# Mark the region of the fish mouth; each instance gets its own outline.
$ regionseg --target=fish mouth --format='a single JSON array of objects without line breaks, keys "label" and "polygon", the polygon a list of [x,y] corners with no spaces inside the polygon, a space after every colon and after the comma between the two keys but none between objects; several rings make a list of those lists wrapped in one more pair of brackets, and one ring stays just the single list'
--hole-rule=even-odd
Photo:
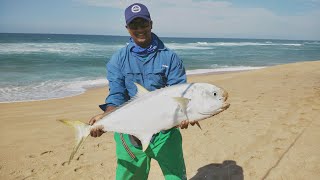
[{"label": "fish mouth", "polygon": [[228,98],[228,92],[224,89],[220,87],[218,87],[222,89],[222,96],[225,102]]},{"label": "fish mouth", "polygon": [[222,112],[230,107],[230,103],[224,102],[222,107],[221,108],[214,112],[199,112],[199,114],[204,115],[208,115],[213,116],[218,114]]}]

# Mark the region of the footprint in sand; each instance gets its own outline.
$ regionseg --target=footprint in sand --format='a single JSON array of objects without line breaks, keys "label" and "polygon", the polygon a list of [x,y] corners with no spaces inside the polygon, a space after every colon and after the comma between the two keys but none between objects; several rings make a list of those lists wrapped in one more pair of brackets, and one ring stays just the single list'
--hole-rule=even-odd
[{"label": "footprint in sand", "polygon": [[82,168],[81,166],[76,168],[73,170],[76,172]]},{"label": "footprint in sand", "polygon": [[249,158],[251,159],[261,159],[261,157],[260,156],[256,156],[254,155]]},{"label": "footprint in sand", "polygon": [[83,153],[81,154],[80,154],[76,160],[79,161],[80,157],[84,155],[84,153]]},{"label": "footprint in sand", "polygon": [[30,158],[35,158],[37,156],[30,154],[32,155],[27,156]]},{"label": "footprint in sand", "polygon": [[54,152],[50,150],[48,151],[43,152],[39,155],[49,154]]},{"label": "footprint in sand", "polygon": [[276,147],[275,149],[274,147],[274,152],[280,155],[283,153],[283,149],[278,147]]},{"label": "footprint in sand", "polygon": [[209,134],[209,131],[207,131],[202,134],[205,136]]},{"label": "footprint in sand", "polygon": [[284,138],[278,138],[273,141],[276,143],[281,143],[287,139]]}]

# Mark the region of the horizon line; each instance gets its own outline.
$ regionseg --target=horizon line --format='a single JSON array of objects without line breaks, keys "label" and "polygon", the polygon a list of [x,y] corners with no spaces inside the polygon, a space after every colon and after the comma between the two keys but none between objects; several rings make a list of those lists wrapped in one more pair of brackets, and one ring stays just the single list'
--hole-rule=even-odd
[{"label": "horizon line", "polygon": [[[313,39],[295,39],[277,38],[257,38],[239,37],[199,37],[189,37],[179,36],[181,37],[175,36],[161,36],[161,38],[175,38],[194,39],[242,39],[261,40],[280,40],[299,41],[320,41],[320,38],[319,40]],[[0,32],[0,34],[32,34],[37,35],[35,34],[42,35],[70,35],[89,36],[111,36],[126,37],[130,37],[130,35],[121,35],[103,34],[90,34],[66,33],[46,33],[40,32],[42,33],[36,32]]]}]

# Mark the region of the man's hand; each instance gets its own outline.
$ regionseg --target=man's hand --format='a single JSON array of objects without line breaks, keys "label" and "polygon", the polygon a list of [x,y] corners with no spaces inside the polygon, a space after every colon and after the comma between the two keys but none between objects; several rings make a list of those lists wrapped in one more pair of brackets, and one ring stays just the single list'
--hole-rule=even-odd
[{"label": "man's hand", "polygon": [[[93,117],[89,120],[89,124],[92,126],[95,123],[103,118],[103,117],[116,109],[116,107],[110,106],[108,106],[104,113],[100,114],[97,115]],[[91,129],[90,134],[93,137],[99,137],[105,132],[101,129],[103,129],[103,126],[98,126],[96,127]]]},{"label": "man's hand", "polygon": [[193,121],[185,120],[181,122],[180,125],[176,126],[179,127],[182,129],[187,129],[189,124],[191,124],[193,127],[195,124],[199,124],[195,121]]},{"label": "man's hand", "polygon": [[96,115],[89,120],[89,125],[92,125],[101,119],[102,119],[102,118],[104,114],[103,112],[102,114],[100,114]]},{"label": "man's hand", "polygon": [[[100,137],[104,132],[102,130],[103,127],[99,126],[96,127],[91,129],[90,134],[93,137]],[[103,114],[99,114],[95,116],[90,119],[89,124],[92,125],[103,118],[104,116],[104,112]]]}]

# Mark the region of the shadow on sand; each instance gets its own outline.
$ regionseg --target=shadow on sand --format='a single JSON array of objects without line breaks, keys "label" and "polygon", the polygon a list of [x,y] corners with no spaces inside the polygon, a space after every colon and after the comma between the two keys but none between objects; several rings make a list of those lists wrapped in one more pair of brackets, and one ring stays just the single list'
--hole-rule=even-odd
[{"label": "shadow on sand", "polygon": [[196,175],[189,180],[244,180],[243,171],[242,167],[238,166],[235,161],[230,160],[226,160],[221,164],[214,163],[206,165],[198,169],[198,171]]}]

